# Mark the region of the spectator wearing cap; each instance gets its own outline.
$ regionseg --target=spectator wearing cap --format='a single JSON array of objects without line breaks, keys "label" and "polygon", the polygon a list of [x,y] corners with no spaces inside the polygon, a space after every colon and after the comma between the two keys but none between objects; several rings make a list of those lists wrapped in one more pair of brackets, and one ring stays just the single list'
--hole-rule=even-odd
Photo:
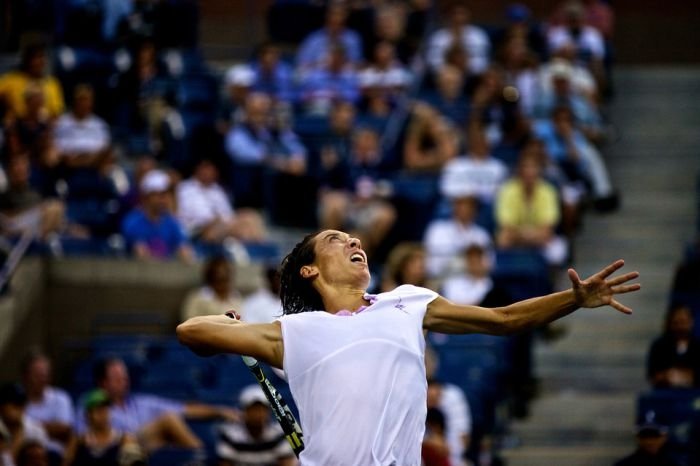
[{"label": "spectator wearing cap", "polygon": [[501,28],[496,30],[493,35],[494,50],[501,49],[504,44],[514,39],[518,39],[524,42],[529,50],[535,53],[537,57],[541,60],[547,59],[548,55],[546,39],[546,34],[542,27],[532,16],[532,12],[525,4],[519,3],[511,3],[506,7],[505,14],[505,25]]},{"label": "spectator wearing cap", "polygon": [[429,64],[433,70],[439,70],[444,64],[445,51],[455,43],[460,43],[467,53],[471,72],[475,74],[481,74],[488,66],[490,61],[491,45],[489,37],[483,29],[470,23],[471,17],[471,11],[464,5],[455,1],[444,15],[447,23],[445,27],[434,32],[428,40],[428,47],[426,55]]},{"label": "spectator wearing cap", "polygon": [[[598,109],[598,104],[599,98],[597,84],[589,69],[575,62],[575,47],[571,45],[567,44],[552,52],[552,59],[541,65],[538,71],[538,94],[544,97],[553,95],[554,91],[553,86],[554,82],[553,75],[558,74],[568,77],[570,86],[573,93],[581,96],[586,99],[592,107]],[[565,68],[567,64],[570,68]]]},{"label": "spectator wearing cap", "polygon": [[66,460],[64,464],[71,466],[132,466],[145,464],[141,449],[135,437],[113,427],[110,418],[110,400],[106,392],[100,389],[96,389],[86,394],[83,400],[83,405],[86,427],[86,431],[74,440],[66,454]]},{"label": "spectator wearing cap", "polygon": [[632,454],[616,462],[613,466],[680,466],[680,464],[670,457],[666,451],[665,447],[668,437],[668,427],[655,421],[653,412],[648,414],[648,418],[637,426],[636,436],[637,448]]},{"label": "spectator wearing cap", "polygon": [[30,441],[36,441],[46,448],[49,443],[49,438],[46,432],[40,423],[27,416],[25,411],[27,402],[27,396],[25,391],[19,384],[13,383],[9,383],[0,387],[0,424],[5,426],[9,438],[7,442],[7,447],[3,453],[4,458],[0,457],[4,460],[6,465],[13,466],[19,452],[24,443]]},{"label": "spectator wearing cap", "polygon": [[348,62],[352,67],[358,65],[362,59],[362,42],[360,36],[354,31],[345,27],[348,13],[346,7],[340,3],[331,3],[326,10],[324,27],[312,33],[306,37],[299,47],[297,55],[296,65],[298,69],[303,71],[312,68],[316,68],[323,64],[328,63],[333,47],[342,47]]},{"label": "spectator wearing cap", "polygon": [[188,242],[182,226],[170,212],[171,200],[171,178],[162,170],[151,170],[144,175],[140,183],[141,205],[133,209],[127,214],[122,223],[122,231],[129,248],[137,259],[165,259],[176,257],[186,262],[192,262],[194,258],[194,253]]},{"label": "spectator wearing cap", "polygon": [[592,104],[589,98],[577,92],[572,82],[574,72],[572,66],[563,61],[558,61],[548,69],[551,82],[552,93],[540,93],[534,107],[534,117],[539,118],[548,118],[555,108],[565,106],[570,108],[573,113],[577,127],[581,130],[588,139],[594,142],[601,142],[603,134],[602,120],[597,107]]},{"label": "spectator wearing cap", "polygon": [[693,336],[694,321],[692,312],[689,306],[680,302],[671,304],[666,314],[663,334],[654,340],[649,350],[647,362],[647,378],[654,388],[682,387],[700,387],[700,341]]},{"label": "spectator wearing cap", "polygon": [[224,423],[218,426],[219,438],[216,448],[220,466],[292,466],[297,464],[296,458],[279,425],[271,419],[269,403],[262,390],[258,385],[250,385],[242,390],[239,397],[239,405],[243,413],[241,421]]},{"label": "spectator wearing cap", "polygon": [[254,70],[247,64],[236,64],[229,68],[224,77],[224,82],[225,92],[219,110],[218,121],[217,125],[220,132],[225,134],[230,130],[232,126],[239,123],[245,119],[245,103],[252,91],[253,84],[256,78]]},{"label": "spectator wearing cap", "polygon": [[52,373],[51,361],[48,356],[38,350],[34,350],[27,354],[21,364],[22,385],[26,391],[28,402],[25,411],[28,417],[41,423],[50,438],[52,450],[62,452],[73,435],[74,415],[73,403],[69,395],[62,389],[51,385]]}]

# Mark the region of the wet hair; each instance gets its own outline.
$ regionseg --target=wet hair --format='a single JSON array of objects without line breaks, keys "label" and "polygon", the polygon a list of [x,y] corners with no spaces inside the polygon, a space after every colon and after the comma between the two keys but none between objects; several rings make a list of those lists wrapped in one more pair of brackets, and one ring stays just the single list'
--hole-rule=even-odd
[{"label": "wet hair", "polygon": [[304,312],[325,310],[320,294],[313,287],[311,281],[302,277],[300,273],[301,266],[312,264],[315,260],[314,239],[318,233],[313,233],[304,237],[283,260],[280,267],[280,296],[284,314],[295,314]]}]

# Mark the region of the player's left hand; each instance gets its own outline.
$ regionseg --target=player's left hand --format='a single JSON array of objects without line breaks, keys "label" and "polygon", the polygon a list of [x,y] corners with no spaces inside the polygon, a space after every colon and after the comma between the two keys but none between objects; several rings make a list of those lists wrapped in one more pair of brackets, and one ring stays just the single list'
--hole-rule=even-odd
[{"label": "player's left hand", "polygon": [[632,314],[632,309],[619,303],[614,297],[614,295],[638,291],[641,287],[639,283],[631,284],[626,283],[639,277],[639,273],[635,271],[612,278],[608,278],[617,270],[624,266],[624,260],[619,259],[597,273],[582,281],[577,273],[574,269],[568,269],[568,275],[571,281],[577,305],[581,307],[592,308],[608,305],[623,313],[628,314]]}]

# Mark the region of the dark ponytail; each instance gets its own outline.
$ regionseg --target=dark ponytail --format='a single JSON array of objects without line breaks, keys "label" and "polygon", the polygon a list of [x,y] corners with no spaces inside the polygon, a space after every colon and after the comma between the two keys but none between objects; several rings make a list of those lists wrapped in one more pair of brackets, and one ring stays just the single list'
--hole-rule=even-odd
[{"label": "dark ponytail", "polygon": [[280,296],[284,314],[294,314],[303,312],[324,310],[323,302],[320,295],[313,287],[310,280],[303,278],[300,273],[301,266],[312,264],[315,260],[314,239],[318,233],[313,233],[304,237],[282,261],[280,269]]}]

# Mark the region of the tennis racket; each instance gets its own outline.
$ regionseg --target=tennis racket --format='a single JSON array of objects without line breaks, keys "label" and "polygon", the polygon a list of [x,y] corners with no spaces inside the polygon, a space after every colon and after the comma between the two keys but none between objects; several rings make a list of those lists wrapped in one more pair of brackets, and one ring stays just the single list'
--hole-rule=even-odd
[{"label": "tennis racket", "polygon": [[293,414],[282,396],[268,379],[259,363],[255,358],[247,356],[241,356],[244,362],[256,378],[270,404],[272,410],[295,454],[298,458],[304,447],[303,434],[299,425]]}]

